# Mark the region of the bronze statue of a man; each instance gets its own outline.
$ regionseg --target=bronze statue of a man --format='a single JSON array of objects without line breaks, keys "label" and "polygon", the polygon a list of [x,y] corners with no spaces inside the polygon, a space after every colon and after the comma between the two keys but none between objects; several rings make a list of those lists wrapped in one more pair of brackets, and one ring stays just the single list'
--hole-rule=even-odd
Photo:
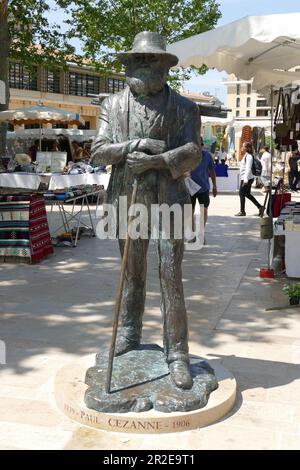
[{"label": "bronze statue of a man", "polygon": [[[110,96],[103,102],[100,118],[100,127],[92,148],[93,161],[112,165],[112,173],[108,190],[108,201],[118,205],[118,197],[126,195],[130,201],[134,179],[138,180],[137,202],[145,204],[149,209],[151,204],[187,204],[191,202],[185,187],[184,174],[197,166],[201,160],[200,137],[200,117],[197,105],[174,91],[166,84],[169,68],[177,64],[179,58],[166,52],[165,39],[157,33],[149,32],[142,32],[136,35],[132,50],[119,54],[119,58],[126,68],[126,79],[128,86],[122,92]],[[164,346],[171,377],[176,386],[185,389],[191,388],[193,384],[189,369],[187,316],[184,299],[181,266],[184,249],[184,239],[176,239],[172,236],[168,239],[158,238],[157,247],[161,296],[161,306],[164,328]],[[149,239],[131,240],[127,267],[125,288],[123,296],[121,319],[122,323],[116,346],[116,355],[120,355],[135,348],[140,344],[145,301],[146,261]],[[120,250],[123,255],[124,240],[119,239]]]}]

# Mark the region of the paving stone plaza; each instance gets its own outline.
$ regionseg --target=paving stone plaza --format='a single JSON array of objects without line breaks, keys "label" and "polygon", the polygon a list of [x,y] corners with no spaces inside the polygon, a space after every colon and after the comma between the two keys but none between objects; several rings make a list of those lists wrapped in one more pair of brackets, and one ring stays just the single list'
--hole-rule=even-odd
[{"label": "paving stone plaza", "polygon": [[[177,433],[158,435],[116,433],[91,429],[73,421],[59,411],[54,401],[54,382],[56,374],[63,366],[85,355],[93,354],[109,345],[120,259],[116,241],[82,238],[76,248],[68,247],[57,248],[54,255],[38,265],[21,265],[1,264],[0,269],[1,303],[0,332],[6,347],[6,365],[0,365],[0,449],[113,449],[127,450],[148,449],[296,449],[300,447],[300,415],[299,406],[300,384],[300,308],[266,311],[266,308],[288,305],[281,286],[287,281],[284,277],[268,280],[259,279],[259,269],[267,263],[267,242],[260,239],[259,219],[254,206],[248,208],[247,217],[235,218],[239,200],[236,194],[219,194],[211,203],[206,234],[207,245],[199,252],[187,251],[184,256],[183,273],[186,303],[189,316],[190,353],[206,357],[212,364],[221,363],[236,377],[238,392],[236,404],[230,414],[215,424],[199,429]],[[147,305],[144,319],[143,342],[162,344],[162,331],[158,274],[154,247],[151,245],[148,258]],[[254,195],[262,202],[263,196],[257,190]]]}]

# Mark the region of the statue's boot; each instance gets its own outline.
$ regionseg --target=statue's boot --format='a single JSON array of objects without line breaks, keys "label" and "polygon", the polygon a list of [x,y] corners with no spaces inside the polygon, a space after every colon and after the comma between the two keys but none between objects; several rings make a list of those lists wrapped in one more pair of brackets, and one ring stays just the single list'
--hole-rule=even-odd
[{"label": "statue's boot", "polygon": [[190,373],[189,365],[190,364],[185,361],[181,360],[174,360],[176,361],[170,363],[169,366],[170,375],[173,382],[177,387],[184,389],[191,389],[193,385],[193,380]]},{"label": "statue's boot", "polygon": [[137,348],[140,344],[140,341],[136,339],[128,338],[127,336],[119,335],[116,342],[115,352],[115,356],[119,356],[125,354],[125,353]]}]

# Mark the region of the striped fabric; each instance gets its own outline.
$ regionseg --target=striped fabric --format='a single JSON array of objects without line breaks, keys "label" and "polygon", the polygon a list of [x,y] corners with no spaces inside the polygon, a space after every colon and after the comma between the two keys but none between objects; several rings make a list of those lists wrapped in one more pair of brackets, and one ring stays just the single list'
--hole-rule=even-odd
[{"label": "striped fabric", "polygon": [[40,261],[53,252],[52,244],[48,226],[44,199],[42,195],[27,196],[16,196],[18,195],[8,196],[0,196],[0,260],[5,262],[14,261],[21,261],[31,263]]}]

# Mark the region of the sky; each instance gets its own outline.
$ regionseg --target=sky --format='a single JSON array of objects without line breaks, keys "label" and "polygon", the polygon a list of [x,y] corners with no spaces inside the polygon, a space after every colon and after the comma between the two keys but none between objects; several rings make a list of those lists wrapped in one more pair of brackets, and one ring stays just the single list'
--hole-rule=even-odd
[{"label": "sky", "polygon": [[[218,0],[222,16],[218,22],[217,26],[223,25],[249,15],[264,15],[280,13],[289,13],[300,12],[300,0]],[[226,87],[223,83],[223,80],[226,79],[226,73],[213,70],[209,70],[205,75],[195,77],[184,83],[184,89],[194,92],[202,93],[207,91],[216,96],[226,104],[227,98],[227,91]],[[61,12],[51,15],[53,19],[60,23],[61,23],[62,16]]]},{"label": "sky", "polygon": [[[300,0],[219,0],[220,8],[222,15],[217,25],[220,26],[231,22],[246,16],[253,15],[263,15],[281,13],[289,13],[300,12]],[[210,92],[212,95],[216,95],[222,101],[226,104],[227,98],[227,93],[226,86],[223,85],[223,79],[226,78],[226,73],[210,70],[205,75],[196,77],[184,83],[184,89],[200,93],[206,91]]]}]

